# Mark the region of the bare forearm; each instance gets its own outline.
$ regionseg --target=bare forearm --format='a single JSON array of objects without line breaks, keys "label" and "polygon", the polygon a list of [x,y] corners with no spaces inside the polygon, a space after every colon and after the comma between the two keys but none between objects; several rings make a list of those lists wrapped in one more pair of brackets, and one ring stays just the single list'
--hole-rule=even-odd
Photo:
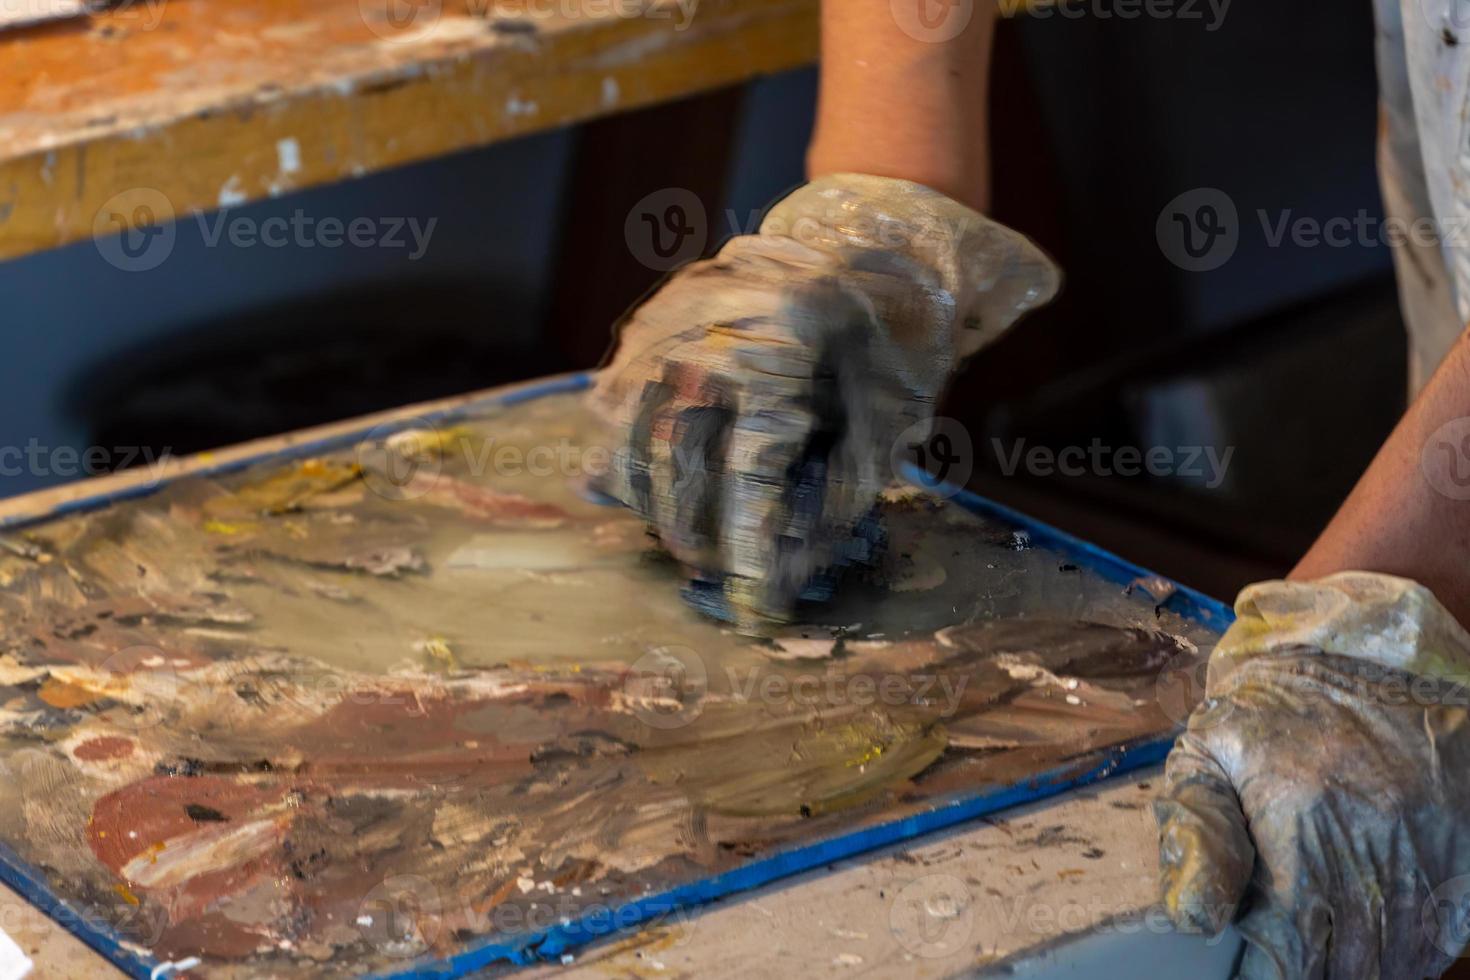
[{"label": "bare forearm", "polygon": [[[807,157],[810,177],[851,171],[919,182],[982,211],[987,208],[989,191],[987,116],[989,61],[997,8],[987,0],[978,0],[964,29],[951,39],[941,39],[950,32],[942,17],[938,28],[922,29],[922,24],[899,24],[890,0],[822,0],[821,90],[816,131]],[[944,17],[961,17],[964,5],[945,8]]]},{"label": "bare forearm", "polygon": [[1463,624],[1470,625],[1470,473],[1470,394],[1470,336],[1467,332],[1458,342],[1397,426],[1334,519],[1291,574],[1293,579],[1309,579],[1349,569],[1383,572],[1411,578],[1428,587]]}]

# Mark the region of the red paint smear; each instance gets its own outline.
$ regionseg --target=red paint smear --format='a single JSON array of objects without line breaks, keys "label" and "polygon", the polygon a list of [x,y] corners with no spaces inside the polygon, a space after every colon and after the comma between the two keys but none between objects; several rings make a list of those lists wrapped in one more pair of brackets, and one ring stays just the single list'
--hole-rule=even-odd
[{"label": "red paint smear", "polygon": [[212,828],[217,830],[230,824],[199,824],[189,817],[186,808],[190,803],[215,809],[233,823],[251,820],[260,810],[283,801],[289,789],[280,785],[246,783],[235,776],[205,776],[189,777],[152,776],[123,787],[98,799],[88,826],[89,845],[100,861],[118,874],[127,862],[161,843]]},{"label": "red paint smear", "polygon": [[88,761],[99,761],[126,758],[132,754],[135,746],[130,739],[117,736],[107,736],[90,739],[77,745],[73,753],[77,759]]},{"label": "red paint smear", "polygon": [[426,502],[458,510],[466,516],[509,527],[521,526],[544,527],[565,522],[572,515],[556,505],[535,501],[519,494],[498,492],[441,474],[418,473],[408,484],[406,490],[410,496],[423,498]]},{"label": "red paint smear", "polygon": [[458,722],[498,702],[416,698],[412,692],[379,691],[369,699],[348,698],[292,735],[304,756],[302,772],[318,779],[330,777],[333,786],[342,787],[343,781],[367,788],[403,787],[428,782],[473,780],[494,785],[530,772],[533,744],[502,743],[493,734],[465,732]]}]

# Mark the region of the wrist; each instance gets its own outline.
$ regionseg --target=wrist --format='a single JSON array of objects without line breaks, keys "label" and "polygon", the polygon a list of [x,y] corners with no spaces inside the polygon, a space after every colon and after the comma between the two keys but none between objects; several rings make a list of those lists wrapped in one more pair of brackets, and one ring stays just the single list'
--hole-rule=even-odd
[{"label": "wrist", "polygon": [[1470,636],[1428,588],[1410,579],[1372,572],[1344,571],[1313,581],[1267,581],[1246,587],[1235,601],[1236,620],[1218,644],[1210,660],[1208,688],[1212,690],[1243,664],[1264,657],[1315,652],[1360,660],[1438,680],[1459,683],[1470,682]]},{"label": "wrist", "polygon": [[807,179],[814,181],[839,174],[861,174],[905,181],[928,187],[981,214],[990,208],[988,161],[982,153],[978,159],[965,161],[952,154],[933,152],[911,152],[916,147],[888,145],[876,153],[870,140],[860,140],[847,136],[828,138],[819,134],[811,143],[806,158]]}]

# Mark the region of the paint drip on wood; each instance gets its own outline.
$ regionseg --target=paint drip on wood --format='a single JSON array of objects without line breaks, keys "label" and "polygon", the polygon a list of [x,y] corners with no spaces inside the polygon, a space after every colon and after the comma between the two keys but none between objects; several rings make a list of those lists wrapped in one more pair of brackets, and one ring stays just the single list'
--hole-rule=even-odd
[{"label": "paint drip on wood", "polygon": [[161,961],[200,956],[204,976],[283,976],[390,969],[496,937],[510,937],[732,868],[781,848],[845,832],[1054,766],[1080,753],[1171,729],[1183,707],[1160,702],[1160,672],[1197,663],[1215,636],[1043,549],[1014,549],[1012,531],[941,502],[900,494],[885,505],[886,547],[873,568],[850,578],[835,603],[808,610],[808,622],[764,639],[746,638],[701,617],[680,600],[680,570],[657,555],[636,517],[587,502],[579,492],[589,421],[571,396],[539,400],[448,430],[410,432],[327,457],[172,484],[154,496],[12,534],[0,558],[0,839],[45,875],[53,890]]}]

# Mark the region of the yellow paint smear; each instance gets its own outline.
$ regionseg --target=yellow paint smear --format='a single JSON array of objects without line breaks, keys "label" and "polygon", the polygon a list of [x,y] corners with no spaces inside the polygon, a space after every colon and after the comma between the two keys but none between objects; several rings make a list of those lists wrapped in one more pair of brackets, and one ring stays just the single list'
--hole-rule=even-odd
[{"label": "yellow paint smear", "polygon": [[258,525],[250,523],[235,523],[212,519],[205,521],[203,528],[207,533],[225,536],[234,536],[258,530]]},{"label": "yellow paint smear", "polygon": [[292,467],[270,474],[257,482],[246,485],[233,494],[212,499],[205,504],[205,512],[222,524],[231,524],[231,519],[261,515],[273,516],[297,511],[313,497],[341,489],[359,478],[362,471],[356,463],[321,459],[308,459]]},{"label": "yellow paint smear", "polygon": [[55,708],[68,709],[92,703],[99,699],[100,695],[92,690],[53,677],[48,679],[37,692],[37,696],[45,703]]}]

